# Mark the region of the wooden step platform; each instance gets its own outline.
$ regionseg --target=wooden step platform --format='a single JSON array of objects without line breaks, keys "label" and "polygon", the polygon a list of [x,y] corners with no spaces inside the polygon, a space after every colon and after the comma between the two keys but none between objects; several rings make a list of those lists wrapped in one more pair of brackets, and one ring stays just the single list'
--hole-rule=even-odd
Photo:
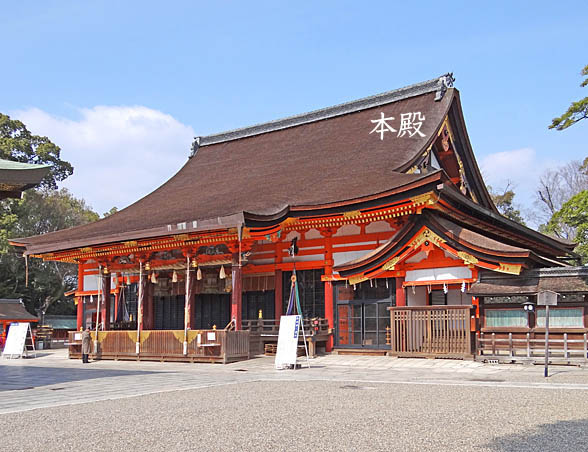
[{"label": "wooden step platform", "polygon": [[339,355],[348,355],[371,356],[386,356],[389,350],[373,349],[355,349],[337,348],[332,351]]}]

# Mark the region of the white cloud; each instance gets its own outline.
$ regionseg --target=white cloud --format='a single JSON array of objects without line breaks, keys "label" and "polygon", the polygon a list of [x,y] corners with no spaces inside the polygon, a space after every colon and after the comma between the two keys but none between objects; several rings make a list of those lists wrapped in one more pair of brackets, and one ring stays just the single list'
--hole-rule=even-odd
[{"label": "white cloud", "polygon": [[33,133],[47,136],[62,149],[61,157],[74,165],[74,174],[61,184],[82,198],[100,214],[115,206],[121,209],[152,191],[172,176],[186,162],[194,135],[192,128],[161,112],[142,106],[97,106],[92,108],[79,110],[80,118],[73,120],[55,116],[36,108],[11,113],[12,117],[21,119]]},{"label": "white cloud", "polygon": [[489,185],[497,190],[504,189],[509,183],[515,190],[516,196],[515,200],[522,204],[530,205],[534,199],[534,194],[537,187],[540,176],[549,167],[549,162],[544,159],[539,159],[534,149],[530,148],[523,148],[510,151],[506,151],[490,154],[482,158],[480,164],[484,180]]}]

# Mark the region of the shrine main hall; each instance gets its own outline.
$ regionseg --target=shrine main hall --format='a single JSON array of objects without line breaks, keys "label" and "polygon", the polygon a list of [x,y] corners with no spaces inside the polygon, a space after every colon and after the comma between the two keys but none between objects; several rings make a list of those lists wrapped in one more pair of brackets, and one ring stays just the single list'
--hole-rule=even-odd
[{"label": "shrine main hall", "polygon": [[[459,94],[451,74],[392,91],[311,112],[195,139],[186,164],[161,187],[119,212],[90,224],[39,236],[11,240],[27,257],[78,264],[78,287],[73,293],[77,306],[77,326],[95,329],[96,353],[102,357],[231,361],[262,352],[275,335],[280,316],[286,313],[294,270],[307,333],[318,351],[384,353],[399,356],[469,357],[499,354],[501,347],[517,356],[517,347],[530,356],[545,331],[545,310],[538,306],[529,311],[540,290],[557,291],[561,302],[552,311],[553,340],[571,341],[563,358],[586,348],[585,310],[586,272],[575,263],[574,244],[544,235],[500,215],[487,190],[468,137]],[[294,242],[299,253],[288,252]]]}]

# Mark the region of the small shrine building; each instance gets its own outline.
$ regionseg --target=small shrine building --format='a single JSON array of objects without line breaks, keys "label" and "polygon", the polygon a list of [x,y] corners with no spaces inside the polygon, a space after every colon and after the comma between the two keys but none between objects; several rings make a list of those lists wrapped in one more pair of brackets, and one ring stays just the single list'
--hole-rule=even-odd
[{"label": "small shrine building", "polygon": [[[471,289],[485,275],[504,275],[511,279],[543,267],[567,267],[573,260],[573,244],[549,237],[499,215],[484,184],[468,136],[459,96],[450,73],[425,82],[313,112],[195,139],[187,163],[162,186],[128,207],[97,222],[57,232],[12,241],[28,256],[78,264],[77,327],[90,326],[104,332],[111,330],[127,331],[138,343],[128,353],[140,353],[146,339],[140,332],[175,331],[178,344],[196,341],[190,332],[224,328],[230,322],[237,330],[250,329],[261,318],[272,322],[286,311],[293,269],[297,272],[303,317],[328,324],[326,349],[395,350],[400,354],[422,348],[424,329],[430,342],[450,342],[454,339],[432,332],[430,325],[460,325],[460,351],[474,353],[470,333],[479,334],[484,327],[484,300]],[[492,313],[493,323],[505,326],[522,307],[516,304]],[[298,255],[287,253],[293,239],[297,239]],[[413,320],[408,331],[402,330],[408,315]],[[420,316],[428,316],[428,324],[413,323]],[[430,349],[428,354],[463,354]]]}]

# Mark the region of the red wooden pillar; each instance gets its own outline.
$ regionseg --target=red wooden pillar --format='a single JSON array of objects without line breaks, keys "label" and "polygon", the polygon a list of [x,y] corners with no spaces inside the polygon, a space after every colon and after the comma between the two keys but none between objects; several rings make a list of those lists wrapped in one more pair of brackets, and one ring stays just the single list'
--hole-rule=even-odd
[{"label": "red wooden pillar", "polygon": [[404,288],[402,286],[404,279],[403,277],[397,277],[395,278],[396,284],[396,306],[406,306],[406,296]]},{"label": "red wooden pillar", "polygon": [[145,312],[144,325],[145,329],[153,329],[154,325],[154,302],[153,297],[155,284],[149,282],[147,286],[146,296],[145,301],[145,307],[144,314]]},{"label": "red wooden pillar", "polygon": [[102,279],[102,301],[100,319],[103,322],[104,330],[108,330],[110,326],[111,299],[111,276],[108,272],[108,274],[101,275]]},{"label": "red wooden pillar", "polygon": [[332,335],[330,335],[326,345],[326,351],[331,352],[333,348],[334,320],[333,292],[333,287],[332,282],[328,281],[325,284],[325,316],[328,322],[329,327],[333,333]]},{"label": "red wooden pillar", "polygon": [[239,253],[233,254],[232,271],[232,282],[231,305],[231,319],[235,321],[235,329],[240,330],[242,326],[242,268],[239,259]]},{"label": "red wooden pillar", "polygon": [[80,297],[76,297],[77,303],[77,319],[76,323],[78,332],[82,327],[83,325],[83,311],[84,305],[83,307],[84,302],[84,298],[85,297],[81,296]]},{"label": "red wooden pillar", "polygon": [[283,275],[281,270],[276,270],[275,275],[275,295],[274,306],[275,312],[274,319],[279,320],[282,314],[283,298]]},{"label": "red wooden pillar", "polygon": [[[325,317],[327,320],[329,329],[333,332],[333,334],[329,336],[326,346],[326,352],[332,352],[334,341],[333,335],[335,330],[335,321],[333,297],[333,285],[331,281],[327,281],[324,286],[325,294],[324,292],[325,306]],[[332,276],[332,268],[334,264],[332,249],[332,236],[334,232],[331,228],[320,232],[325,238],[324,252],[325,264],[325,269],[324,267],[325,276]]]},{"label": "red wooden pillar", "polygon": [[[81,297],[76,297],[77,301],[77,329],[78,331],[82,328],[84,320],[84,296],[79,296]],[[83,263],[79,261],[78,266],[78,284],[77,291],[83,291],[84,278],[84,272]]]}]

